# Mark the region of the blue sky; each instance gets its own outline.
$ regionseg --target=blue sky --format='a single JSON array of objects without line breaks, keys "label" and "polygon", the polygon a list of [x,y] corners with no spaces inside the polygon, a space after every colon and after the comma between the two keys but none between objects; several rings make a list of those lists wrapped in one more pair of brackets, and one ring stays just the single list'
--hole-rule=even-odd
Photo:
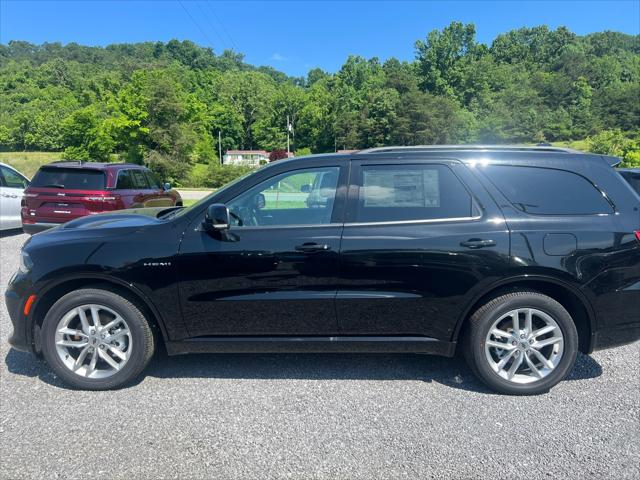
[{"label": "blue sky", "polygon": [[579,34],[605,30],[614,30],[634,34],[640,33],[640,0],[621,1],[452,1],[390,2],[386,1],[264,2],[240,1],[232,2],[176,0],[154,1],[28,1],[0,0],[0,42],[18,39],[37,43],[58,41],[65,43],[74,41],[86,45],[177,39],[189,39],[201,45],[212,46],[217,54],[228,48],[244,53],[247,62],[258,65],[270,65],[291,75],[305,75],[310,68],[319,67],[332,72],[337,70],[349,54],[358,54],[366,57],[377,56],[383,60],[392,56],[405,60],[414,58],[414,41],[425,37],[430,30],[442,28],[454,20],[475,23],[479,40],[488,44],[499,33],[518,27],[546,24],[554,28],[563,24]]}]

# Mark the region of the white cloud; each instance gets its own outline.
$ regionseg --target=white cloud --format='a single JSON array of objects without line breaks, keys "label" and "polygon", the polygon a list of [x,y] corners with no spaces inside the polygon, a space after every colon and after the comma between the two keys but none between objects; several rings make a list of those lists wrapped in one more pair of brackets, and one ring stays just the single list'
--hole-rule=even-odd
[{"label": "white cloud", "polygon": [[278,53],[274,53],[271,57],[272,60],[277,61],[284,61],[288,60],[288,58]]}]

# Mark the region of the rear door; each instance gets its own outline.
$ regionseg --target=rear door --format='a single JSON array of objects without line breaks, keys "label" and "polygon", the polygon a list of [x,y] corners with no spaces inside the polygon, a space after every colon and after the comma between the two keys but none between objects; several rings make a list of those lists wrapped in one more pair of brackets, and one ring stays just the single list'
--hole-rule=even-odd
[{"label": "rear door", "polygon": [[[148,206],[161,207],[175,206],[175,198],[169,191],[165,191],[163,186],[160,181],[152,171],[144,171],[148,183],[152,191],[152,199],[147,201]],[[154,205],[150,205],[151,201]]]},{"label": "rear door", "polygon": [[385,335],[426,336],[444,340],[450,339],[467,300],[507,271],[509,255],[509,236],[502,214],[472,173],[459,162],[445,159],[432,161],[406,159],[402,160],[364,159],[353,162],[346,221],[341,242],[341,277],[336,302],[340,333],[346,335]]},{"label": "rear door", "polygon": [[28,181],[14,170],[4,166],[0,166],[0,229],[20,228],[21,224],[21,218],[20,214],[22,197]]},{"label": "rear door", "polygon": [[133,198],[133,204],[129,206],[133,208],[140,207],[155,207],[154,202],[156,194],[154,190],[149,184],[144,170],[140,169],[131,169],[130,171],[133,187],[135,190],[135,195]]}]

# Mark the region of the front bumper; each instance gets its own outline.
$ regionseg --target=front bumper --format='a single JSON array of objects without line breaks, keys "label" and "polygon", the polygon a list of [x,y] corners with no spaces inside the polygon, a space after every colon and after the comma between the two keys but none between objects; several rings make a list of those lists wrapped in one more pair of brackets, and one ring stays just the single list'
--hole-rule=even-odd
[{"label": "front bumper", "polygon": [[32,323],[33,306],[29,315],[24,314],[25,303],[31,294],[35,293],[31,280],[30,275],[17,272],[11,279],[5,291],[5,304],[13,327],[13,331],[8,339],[11,346],[20,351],[35,352]]},{"label": "front bumper", "polygon": [[39,222],[34,224],[23,223],[22,228],[25,233],[32,235],[49,229],[60,225],[60,223],[49,223]]},{"label": "front bumper", "polygon": [[5,293],[5,302],[13,327],[13,331],[8,339],[10,345],[14,348],[21,351],[34,352],[32,341],[28,337],[27,324],[27,320],[23,314],[23,308],[24,302],[19,293],[9,285]]}]

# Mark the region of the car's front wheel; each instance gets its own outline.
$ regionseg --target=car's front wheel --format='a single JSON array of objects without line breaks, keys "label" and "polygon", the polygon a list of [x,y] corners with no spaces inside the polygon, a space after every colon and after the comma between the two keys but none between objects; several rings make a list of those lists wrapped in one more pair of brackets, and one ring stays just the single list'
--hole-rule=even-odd
[{"label": "car's front wheel", "polygon": [[473,372],[489,386],[502,393],[521,395],[531,395],[545,392],[562,380],[572,370],[578,350],[578,335],[574,322],[565,308],[555,300],[538,292],[522,291],[502,295],[493,299],[477,310],[470,318],[464,345],[464,354]]},{"label": "car's front wheel", "polygon": [[51,307],[44,320],[42,328],[42,352],[47,362],[58,376],[66,383],[74,387],[89,390],[101,390],[117,388],[126,384],[138,376],[148,363],[154,351],[154,338],[148,321],[138,307],[122,296],[108,290],[96,289],[83,289],[69,293],[61,298]]}]

